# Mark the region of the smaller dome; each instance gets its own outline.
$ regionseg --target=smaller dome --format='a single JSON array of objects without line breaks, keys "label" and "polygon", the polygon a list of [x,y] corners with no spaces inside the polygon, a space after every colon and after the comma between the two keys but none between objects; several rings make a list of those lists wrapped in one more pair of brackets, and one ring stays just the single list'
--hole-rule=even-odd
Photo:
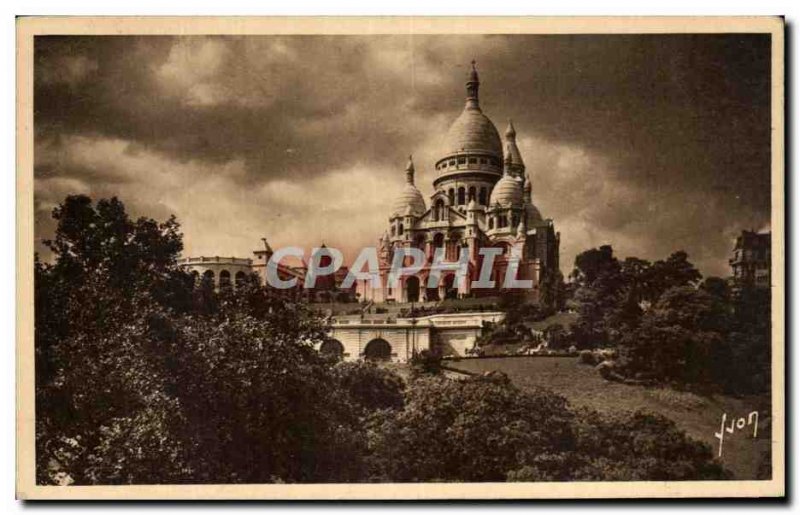
[{"label": "smaller dome", "polygon": [[402,216],[407,214],[411,214],[415,216],[419,216],[425,213],[426,207],[422,193],[412,184],[406,184],[394,202],[391,213],[392,216]]},{"label": "smaller dome", "polygon": [[539,225],[543,222],[543,218],[539,210],[532,201],[532,186],[530,176],[526,175],[523,179],[523,191],[525,203],[526,221],[528,227],[531,228]]},{"label": "smaller dome", "polygon": [[532,228],[539,225],[543,222],[543,218],[538,208],[532,203],[528,202],[525,207],[526,215],[526,223],[528,228]]},{"label": "smaller dome", "polygon": [[523,203],[523,188],[521,183],[518,179],[506,174],[497,182],[492,191],[490,198],[490,207],[498,204],[503,207],[522,207]]}]

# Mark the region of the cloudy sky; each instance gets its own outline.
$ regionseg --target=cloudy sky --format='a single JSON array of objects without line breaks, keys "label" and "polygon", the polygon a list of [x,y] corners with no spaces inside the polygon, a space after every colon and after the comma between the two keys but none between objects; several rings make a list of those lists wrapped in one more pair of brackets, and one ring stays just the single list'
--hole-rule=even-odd
[{"label": "cloudy sky", "polygon": [[51,209],[68,194],[85,193],[95,198],[118,195],[133,214],[163,219],[174,213],[182,224],[187,255],[250,256],[265,235],[273,246],[297,245],[309,248],[323,241],[351,253],[360,246],[373,244],[387,226],[388,205],[402,186],[407,155],[414,153],[419,188],[428,197],[443,134],[463,108],[465,79],[470,60],[476,59],[481,79],[481,106],[502,132],[511,117],[533,184],[534,201],[561,233],[562,268],[568,272],[578,251],[609,243],[619,255],[657,259],[683,248],[705,275],[728,274],[727,258],[738,230],[769,228],[770,215],[769,35],[538,36],[401,36],[99,37],[37,37],[35,44],[35,198],[37,239],[52,235]]}]

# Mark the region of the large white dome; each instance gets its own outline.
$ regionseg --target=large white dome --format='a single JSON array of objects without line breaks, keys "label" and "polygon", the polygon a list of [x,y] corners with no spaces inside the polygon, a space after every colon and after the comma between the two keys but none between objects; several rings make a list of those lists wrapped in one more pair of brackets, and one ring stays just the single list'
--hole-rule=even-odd
[{"label": "large white dome", "polygon": [[501,140],[498,132],[491,120],[482,113],[480,109],[467,106],[451,126],[444,140],[443,149],[443,155],[450,155],[458,153],[489,153],[502,160],[503,153]]}]

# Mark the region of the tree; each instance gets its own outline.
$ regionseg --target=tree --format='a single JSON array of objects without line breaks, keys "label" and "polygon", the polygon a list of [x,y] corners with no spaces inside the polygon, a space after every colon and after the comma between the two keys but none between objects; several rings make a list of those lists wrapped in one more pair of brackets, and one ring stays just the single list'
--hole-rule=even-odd
[{"label": "tree", "polygon": [[577,345],[582,348],[605,346],[610,342],[611,336],[608,331],[607,316],[622,299],[624,282],[619,261],[613,255],[613,249],[607,245],[596,249],[590,249],[578,255],[575,260],[575,266],[572,275],[578,286],[575,295],[575,300],[578,304],[578,318],[573,327]]},{"label": "tree", "polygon": [[705,291],[688,286],[672,288],[664,293],[654,307],[644,315],[640,327],[625,336],[622,342],[628,364],[631,369],[664,380],[676,380],[688,383],[708,382],[711,378],[712,358],[715,348],[721,346],[730,323],[730,314],[726,304]]},{"label": "tree", "polygon": [[[100,439],[101,417],[116,417],[115,406],[128,402],[135,408],[134,397],[121,395],[115,399],[122,362],[108,363],[115,358],[133,359],[117,353],[129,343],[132,319],[143,324],[141,317],[164,307],[181,313],[191,307],[191,278],[176,268],[176,258],[183,246],[178,225],[174,217],[160,223],[148,218],[131,221],[119,199],[100,200],[95,206],[87,196],[70,196],[52,212],[58,223],[53,239],[44,242],[54,255],[51,263],[35,262],[35,329],[37,437],[37,479],[47,482],[50,478],[49,457],[59,454],[78,461],[87,481],[91,481],[90,454]],[[131,374],[138,369],[149,378],[144,384],[157,383],[161,380],[157,370],[146,370],[152,354],[141,354],[139,362],[125,364]],[[137,416],[133,410],[126,415]]]},{"label": "tree", "polygon": [[689,286],[697,286],[702,278],[702,276],[692,263],[688,261],[688,256],[686,252],[682,251],[673,252],[666,260],[660,260],[655,262],[652,267],[652,279],[651,287],[654,300],[669,289],[678,287]]},{"label": "tree", "polygon": [[324,337],[323,322],[302,303],[250,283],[234,291],[217,293],[202,284],[195,290],[191,278],[179,270],[175,261],[181,245],[177,221],[129,220],[119,200],[99,201],[95,207],[87,197],[70,197],[53,212],[59,222],[54,241],[48,242],[55,258],[52,264],[36,263],[36,334],[37,372],[37,478],[40,483],[63,482],[86,484],[205,482],[346,481],[362,477],[361,460],[365,439],[359,420],[358,399],[340,384],[330,365],[312,346]]},{"label": "tree", "polygon": [[378,410],[385,409],[402,409],[404,402],[403,392],[404,394],[405,384],[402,378],[392,371],[368,361],[361,361],[357,362],[338,362],[333,370],[338,387],[346,391],[351,400],[362,412],[362,416],[366,416]]},{"label": "tree", "polygon": [[715,354],[715,366],[714,370],[718,383],[730,393],[743,394],[769,391],[771,384],[771,358],[772,354],[771,315],[771,298],[769,289],[748,287],[738,289],[734,292],[726,292],[722,297],[730,300],[732,315],[732,322],[724,347],[719,348]]},{"label": "tree", "polygon": [[497,373],[461,380],[453,380],[441,377],[425,377],[413,382],[407,391],[406,404],[402,410],[377,411],[369,420],[369,472],[372,481],[507,481],[648,480],[724,479],[730,477],[715,459],[709,446],[691,439],[668,419],[643,412],[632,413],[622,412],[608,417],[592,410],[572,408],[563,397],[541,388],[521,390],[513,386],[505,375]]},{"label": "tree", "polygon": [[572,442],[571,417],[564,399],[542,390],[526,394],[513,387],[505,376],[477,377],[461,381],[455,381],[440,377],[422,377],[413,382],[407,390],[405,407],[402,411],[380,412],[369,422],[370,471],[374,480],[411,481],[504,481],[508,471],[517,468],[520,461],[534,460]]},{"label": "tree", "polygon": [[566,288],[563,275],[558,269],[545,274],[540,284],[540,303],[551,313],[563,310],[566,302]]}]

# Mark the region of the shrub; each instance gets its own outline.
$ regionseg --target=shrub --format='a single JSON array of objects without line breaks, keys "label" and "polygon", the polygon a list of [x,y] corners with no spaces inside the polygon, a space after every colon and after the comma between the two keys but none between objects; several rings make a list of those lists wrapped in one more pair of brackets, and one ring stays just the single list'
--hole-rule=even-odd
[{"label": "shrub", "polygon": [[394,412],[381,412],[371,420],[368,429],[372,480],[415,481],[503,481],[509,470],[518,468],[520,462],[531,460],[561,446],[569,446],[572,439],[570,425],[572,417],[563,398],[545,390],[522,392],[513,386],[505,375],[497,373],[491,376],[478,376],[463,380],[452,380],[440,377],[419,378],[408,387],[405,409]]},{"label": "shrub", "polygon": [[597,364],[597,360],[595,356],[595,353],[591,350],[586,349],[579,352],[579,362],[582,364],[591,365],[593,366]]},{"label": "shrub", "polygon": [[411,367],[411,377],[415,378],[426,375],[439,375],[442,371],[442,351],[438,348],[432,349],[425,349],[413,355],[410,363]]},{"label": "shrub", "polygon": [[369,362],[360,361],[358,362],[339,362],[333,369],[334,376],[338,387],[344,390],[363,415],[381,409],[401,409],[404,403],[403,394],[405,384],[402,378],[392,371]]},{"label": "shrub", "polygon": [[614,415],[603,415],[591,410],[579,410],[576,417],[577,453],[583,457],[583,464],[574,470],[574,478],[583,480],[624,481],[711,480],[728,479],[732,476],[714,458],[712,450],[707,444],[691,439],[670,420],[662,416],[642,411],[624,412]]}]

